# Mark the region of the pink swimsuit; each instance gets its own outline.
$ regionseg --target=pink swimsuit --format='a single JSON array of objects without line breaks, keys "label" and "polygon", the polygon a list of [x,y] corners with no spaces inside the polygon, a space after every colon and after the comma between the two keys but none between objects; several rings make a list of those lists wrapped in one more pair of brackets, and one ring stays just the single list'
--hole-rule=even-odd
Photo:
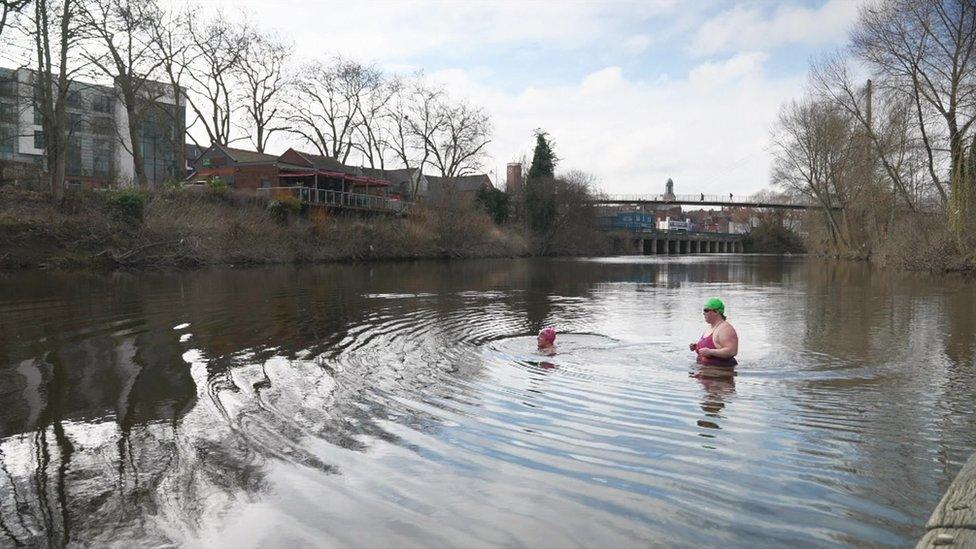
[{"label": "pink swimsuit", "polygon": [[[727,358],[713,357],[705,357],[698,353],[697,359],[697,363],[705,365],[716,366],[729,366],[729,367],[737,365],[737,362],[734,357]],[[706,336],[704,334],[697,343],[697,349],[716,349],[711,333]]]}]

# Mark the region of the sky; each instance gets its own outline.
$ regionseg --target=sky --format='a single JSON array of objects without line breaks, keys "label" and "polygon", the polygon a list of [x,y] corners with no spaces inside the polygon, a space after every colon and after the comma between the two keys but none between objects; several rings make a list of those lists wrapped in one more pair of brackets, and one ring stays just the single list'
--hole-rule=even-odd
[{"label": "sky", "polygon": [[305,0],[209,0],[204,5],[234,16],[242,10],[263,30],[276,32],[295,43],[297,59],[329,58],[337,54],[395,73],[407,74],[422,69],[429,78],[444,83],[452,96],[480,105],[490,114],[495,132],[483,170],[502,184],[507,162],[531,157],[536,127],[549,133],[559,160],[557,172],[578,169],[593,175],[600,190],[614,195],[663,193],[666,179],[673,178],[677,194],[750,194],[768,187],[771,156],[768,137],[780,105],[803,94],[810,59],[843,48],[857,13],[857,0],[734,1],[730,0],[558,1],[408,1],[312,2]]}]

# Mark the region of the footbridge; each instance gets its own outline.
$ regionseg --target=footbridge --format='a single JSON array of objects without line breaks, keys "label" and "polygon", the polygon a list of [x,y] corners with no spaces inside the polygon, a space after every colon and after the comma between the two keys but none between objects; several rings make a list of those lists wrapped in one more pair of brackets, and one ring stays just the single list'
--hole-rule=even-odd
[{"label": "footbridge", "polygon": [[[615,205],[688,205],[734,207],[788,209],[794,210],[821,209],[823,207],[807,200],[781,197],[770,200],[762,200],[751,197],[736,197],[732,194],[724,195],[709,195],[700,193],[696,194],[675,195],[671,194],[645,195],[607,195],[599,196],[592,201],[593,204],[610,206]],[[835,207],[831,209],[841,209]]]}]

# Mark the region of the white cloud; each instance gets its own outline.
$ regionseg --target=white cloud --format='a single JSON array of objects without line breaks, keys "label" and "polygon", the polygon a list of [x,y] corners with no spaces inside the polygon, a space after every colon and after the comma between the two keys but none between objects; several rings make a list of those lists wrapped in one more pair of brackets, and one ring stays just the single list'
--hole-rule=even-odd
[{"label": "white cloud", "polygon": [[758,75],[761,71],[762,65],[769,55],[759,52],[746,52],[737,55],[723,62],[708,62],[697,66],[690,71],[688,81],[695,86],[709,87],[722,84],[731,80],[742,77]]},{"label": "white cloud", "polygon": [[547,130],[555,142],[561,170],[578,169],[594,174],[605,191],[612,193],[661,193],[668,176],[674,178],[678,192],[747,194],[768,186],[769,157],[765,150],[769,130],[782,101],[798,93],[803,83],[802,77],[771,79],[763,75],[764,54],[737,55],[723,63],[706,63],[692,69],[684,78],[661,79],[650,82],[629,80],[619,67],[609,67],[593,72],[574,85],[531,86],[516,94],[505,93],[464,71],[435,74],[434,78],[446,77],[453,89],[461,90],[492,113],[496,129],[491,151],[494,159],[485,167],[504,175],[504,165],[524,153],[531,153],[534,128]]},{"label": "white cloud", "polygon": [[623,44],[625,51],[634,54],[641,53],[648,49],[654,41],[652,37],[646,34],[640,34],[631,36],[625,40]]},{"label": "white cloud", "polygon": [[691,46],[691,52],[700,56],[733,51],[767,49],[790,44],[801,44],[815,46],[842,42],[857,15],[857,2],[850,0],[830,0],[818,8],[810,8],[789,4],[779,4],[771,14],[767,14],[759,7],[751,5],[739,5],[717,15],[700,25]]},{"label": "white cloud", "polygon": [[[392,0],[363,2],[306,2],[298,0],[278,0],[274,2],[259,0],[213,0],[206,4],[209,8],[242,9],[264,28],[277,29],[289,35],[296,43],[298,51],[307,56],[330,56],[337,52],[364,61],[392,62],[430,53],[446,52],[462,53],[521,44],[544,44],[547,48],[574,49],[585,43],[619,46],[633,53],[640,53],[652,43],[651,37],[644,35],[633,36],[620,44],[619,26],[669,14],[675,10],[679,0],[576,1],[569,4],[557,2],[490,0],[454,2]],[[177,5],[179,0],[167,0]]]}]

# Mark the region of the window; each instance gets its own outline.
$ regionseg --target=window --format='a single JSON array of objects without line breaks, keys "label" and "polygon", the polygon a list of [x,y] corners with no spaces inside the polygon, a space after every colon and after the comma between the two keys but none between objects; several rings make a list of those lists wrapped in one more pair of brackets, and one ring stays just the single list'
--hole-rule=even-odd
[{"label": "window", "polygon": [[43,114],[41,108],[36,104],[34,104],[33,109],[33,123],[36,125],[43,125]]},{"label": "window", "polygon": [[17,86],[16,76],[12,74],[8,76],[0,76],[0,96],[5,97],[12,97],[16,96]]},{"label": "window", "polygon": [[68,139],[65,163],[66,173],[74,175],[81,174],[82,170],[81,153],[81,138],[74,136]]},{"label": "window", "polygon": [[96,139],[93,144],[93,171],[96,176],[109,176],[111,172],[111,167],[112,149],[110,141],[103,139]]},{"label": "window", "polygon": [[97,112],[108,113],[112,111],[112,97],[104,93],[100,93],[94,96],[92,109]]},{"label": "window", "polygon": [[0,103],[0,123],[17,123],[17,116],[16,105],[11,103]]},{"label": "window", "polygon": [[16,139],[16,133],[15,128],[7,126],[0,126],[0,153],[13,153]]},{"label": "window", "polygon": [[79,113],[67,113],[68,123],[68,130],[69,134],[74,134],[87,131],[84,117]]},{"label": "window", "polygon": [[113,120],[107,117],[96,117],[91,122],[91,132],[100,135],[113,135],[115,130]]},{"label": "window", "polygon": [[43,131],[34,131],[34,149],[45,149],[45,142],[44,135]]},{"label": "window", "polygon": [[76,90],[70,90],[70,88],[66,96],[66,103],[68,107],[75,108],[82,108],[83,106],[82,97],[80,91]]}]

